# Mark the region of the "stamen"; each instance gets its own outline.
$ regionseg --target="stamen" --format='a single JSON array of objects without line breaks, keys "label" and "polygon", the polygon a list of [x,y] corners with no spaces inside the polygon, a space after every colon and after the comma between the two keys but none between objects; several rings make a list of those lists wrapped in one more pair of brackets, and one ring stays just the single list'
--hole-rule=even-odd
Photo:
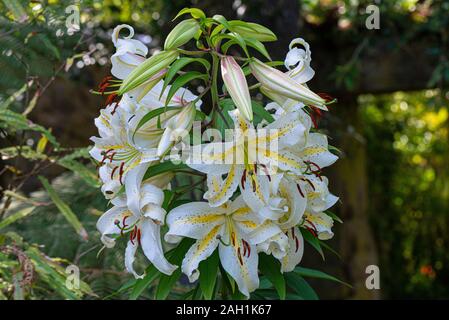
[{"label": "stamen", "polygon": [[229,243],[225,243],[222,238],[221,235],[217,235],[216,238],[217,239],[222,243],[220,244],[223,244],[225,246],[230,246],[230,245]]},{"label": "stamen", "polygon": [[137,232],[137,240],[139,245],[141,246],[141,231],[138,227]]},{"label": "stamen", "polygon": [[308,179],[306,178],[301,178],[302,181],[306,181],[311,187],[313,190],[314,191],[316,190],[313,183]]},{"label": "stamen", "polygon": [[242,259],[240,247],[238,247],[237,251],[239,262],[242,266],[243,264],[243,259]]},{"label": "stamen", "polygon": [[118,166],[115,166],[112,171],[111,174],[111,179],[113,179],[115,173],[118,168]]},{"label": "stamen", "polygon": [[299,240],[296,236],[295,238],[295,242],[296,246],[295,253],[298,251],[299,247]]},{"label": "stamen", "polygon": [[300,184],[296,184],[298,190],[300,194],[303,198],[305,198],[304,194],[301,189],[299,185]]},{"label": "stamen", "polygon": [[122,179],[124,171],[123,166],[124,168],[124,162],[122,162],[119,169],[119,181],[122,186],[123,184]]},{"label": "stamen", "polygon": [[246,169],[242,175],[241,180],[241,182],[242,188],[245,189],[246,175]]},{"label": "stamen", "polygon": [[235,234],[233,231],[231,234],[231,240],[232,246],[236,247],[235,246]]}]

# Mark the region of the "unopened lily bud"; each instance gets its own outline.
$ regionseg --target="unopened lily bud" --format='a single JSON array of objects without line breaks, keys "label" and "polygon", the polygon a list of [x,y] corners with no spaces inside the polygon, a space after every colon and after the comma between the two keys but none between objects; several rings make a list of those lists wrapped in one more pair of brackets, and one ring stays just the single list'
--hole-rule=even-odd
[{"label": "unopened lily bud", "polygon": [[170,32],[165,41],[164,46],[164,50],[167,50],[180,47],[189,41],[193,38],[200,28],[199,23],[194,19],[189,19],[181,22]]},{"label": "unopened lily bud", "polygon": [[121,95],[137,87],[145,82],[150,79],[162,70],[168,67],[172,62],[176,60],[179,55],[178,51],[174,50],[168,51],[163,51],[156,54],[149,58],[139,65],[124,79],[122,84],[119,89],[118,94]]},{"label": "unopened lily bud", "polygon": [[302,102],[305,104],[310,105],[326,110],[325,100],[306,87],[297,82],[284,73],[261,62],[260,60],[253,58],[249,65],[253,74],[262,85],[270,91],[294,100]]},{"label": "unopened lily bud", "polygon": [[158,145],[157,156],[162,156],[170,147],[175,142],[183,138],[187,135],[191,128],[196,114],[196,108],[195,103],[191,102],[187,106],[183,107],[182,111],[168,120],[167,125],[162,136]]},{"label": "unopened lily bud", "polygon": [[221,71],[223,80],[230,95],[236,106],[240,112],[247,120],[252,121],[253,119],[253,112],[252,108],[251,99],[246,78],[242,70],[233,57],[229,56],[221,58]]}]

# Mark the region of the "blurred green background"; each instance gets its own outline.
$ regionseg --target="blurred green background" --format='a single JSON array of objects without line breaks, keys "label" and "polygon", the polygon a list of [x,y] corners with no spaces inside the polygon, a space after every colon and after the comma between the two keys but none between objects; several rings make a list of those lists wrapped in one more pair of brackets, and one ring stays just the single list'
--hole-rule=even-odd
[{"label": "blurred green background", "polygon": [[[319,124],[332,139],[330,143],[341,150],[340,160],[325,172],[331,180],[331,191],[342,199],[335,211],[345,222],[334,227],[335,237],[328,243],[339,255],[325,249],[325,262],[311,247],[307,247],[302,265],[323,270],[338,276],[353,285],[352,289],[336,284],[316,280],[311,282],[321,298],[363,299],[420,298],[449,298],[449,100],[449,2],[433,0],[364,1],[360,0],[280,0],[191,0],[24,1],[2,0],[0,4],[0,104],[27,115],[31,121],[49,129],[67,152],[90,144],[89,137],[97,133],[93,121],[103,104],[104,100],[89,93],[109,72],[109,58],[114,50],[109,36],[115,24],[126,23],[135,27],[137,37],[153,51],[159,49],[163,38],[175,24],[171,20],[183,7],[199,7],[209,15],[220,14],[230,19],[241,19],[265,24],[277,34],[279,41],[267,45],[274,59],[283,61],[291,38],[302,37],[311,44],[312,64],[317,76],[308,84],[315,91],[328,93],[339,100]],[[0,246],[13,243],[30,259],[33,248],[39,248],[43,265],[36,270],[41,279],[21,296],[34,299],[75,298],[63,290],[62,271],[55,266],[50,279],[45,279],[45,264],[64,265],[73,262],[80,266],[82,279],[91,286],[93,293],[87,296],[126,298],[128,293],[116,291],[131,278],[123,270],[123,250],[117,249],[97,254],[101,247],[94,223],[107,206],[92,181],[95,168],[77,166],[89,162],[85,152],[63,162],[40,158],[31,152],[43,144],[42,131],[10,134],[7,123],[0,126],[0,185],[1,189],[0,218],[5,218],[31,201],[33,209],[26,218],[0,229],[10,235],[0,237]],[[81,239],[43,190],[37,174],[48,176],[58,193],[81,222],[89,237],[87,241]],[[0,298],[19,298],[13,270],[18,268],[17,259],[6,259],[12,254],[4,251],[0,255]],[[368,291],[365,286],[367,265],[379,265],[382,289]],[[375,4],[380,11],[380,28],[369,30],[365,23],[371,12],[366,11],[369,4]],[[67,29],[66,20],[77,9],[80,15],[79,28]],[[25,146],[17,155],[10,149],[17,145]],[[5,122],[13,120],[0,117]]]}]

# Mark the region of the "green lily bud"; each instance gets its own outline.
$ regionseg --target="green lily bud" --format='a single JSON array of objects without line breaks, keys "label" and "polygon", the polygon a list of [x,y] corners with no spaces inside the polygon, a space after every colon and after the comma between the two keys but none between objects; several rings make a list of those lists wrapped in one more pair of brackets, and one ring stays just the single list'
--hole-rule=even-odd
[{"label": "green lily bud", "polygon": [[164,50],[167,50],[180,47],[189,41],[193,38],[200,28],[199,23],[194,19],[188,19],[181,22],[177,25],[175,27],[169,34],[166,39],[164,45]]},{"label": "green lily bud", "polygon": [[253,112],[252,108],[251,99],[246,78],[242,70],[233,57],[229,56],[221,58],[221,71],[223,80],[230,95],[235,104],[240,112],[247,120],[252,121],[253,117]]},{"label": "green lily bud", "polygon": [[284,73],[261,62],[260,60],[253,58],[249,65],[252,73],[261,84],[268,90],[291,99],[326,110],[325,100],[306,87],[297,82]]},{"label": "green lily bud", "polygon": [[179,55],[178,51],[174,50],[168,51],[163,51],[156,54],[146,60],[135,68],[123,81],[118,91],[118,94],[121,95],[137,87],[145,82],[150,79],[162,70],[169,66],[172,62],[176,60]]}]

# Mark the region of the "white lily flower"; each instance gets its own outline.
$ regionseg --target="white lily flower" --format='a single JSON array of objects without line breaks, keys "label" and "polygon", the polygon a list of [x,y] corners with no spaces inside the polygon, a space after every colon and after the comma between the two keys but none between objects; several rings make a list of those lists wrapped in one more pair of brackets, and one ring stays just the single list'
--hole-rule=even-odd
[{"label": "white lily flower", "polygon": [[250,293],[259,287],[257,244],[261,243],[281,232],[280,228],[269,220],[262,223],[245,203],[241,196],[234,201],[218,207],[212,207],[206,202],[194,202],[182,205],[169,212],[167,219],[169,230],[165,236],[166,242],[177,242],[182,237],[192,238],[197,240],[187,253],[182,263],[182,270],[192,282],[198,279],[199,275],[198,267],[200,262],[208,258],[218,247],[221,264],[226,271],[236,282],[239,289],[248,298]]},{"label": "white lily flower", "polygon": [[110,248],[115,245],[115,239],[111,237],[127,234],[129,238],[125,254],[125,262],[126,270],[137,278],[142,278],[143,276],[136,273],[133,267],[133,263],[135,259],[135,253],[140,245],[145,255],[156,268],[164,274],[171,275],[177,267],[172,265],[165,259],[161,241],[160,229],[164,222],[166,211],[161,207],[164,197],[163,191],[159,188],[147,182],[141,184],[142,176],[148,166],[144,165],[126,176],[127,184],[126,193],[115,198],[111,201],[114,206],[103,214],[97,222],[97,228],[102,235],[101,239],[105,245]]},{"label": "white lily flower", "polygon": [[106,165],[110,168],[102,169],[100,177],[104,183],[108,183],[107,174],[110,175],[110,180],[115,180],[122,184],[127,173],[140,164],[150,162],[158,159],[156,146],[159,140],[155,141],[152,146],[150,141],[146,141],[146,145],[143,147],[134,143],[132,137],[134,130],[129,124],[132,117],[121,104],[119,107],[113,106],[106,107],[109,109],[113,108],[113,111],[104,111],[96,121],[99,131],[100,137],[90,137],[95,145],[90,151],[90,155],[99,162],[100,166]]},{"label": "white lily flower", "polygon": [[[119,79],[125,79],[133,69],[144,61],[149,49],[141,42],[132,38],[134,35],[134,30],[130,25],[122,24],[115,27],[112,34],[112,41],[117,50],[111,57],[112,68],[110,73]],[[129,35],[122,39],[119,36],[121,30],[126,29],[129,31]]]},{"label": "white lily flower", "polygon": [[[288,151],[286,147],[298,144],[304,138],[306,129],[297,115],[288,115],[280,118],[263,128],[255,129],[253,125],[243,118],[238,110],[234,110],[229,113],[234,122],[235,130],[235,140],[231,142],[205,144],[193,147],[193,151],[186,163],[191,167],[208,175],[208,190],[204,196],[209,202],[211,206],[218,206],[226,202],[232,195],[239,185],[242,191],[247,188],[259,198],[265,198],[262,194],[267,192],[267,184],[270,172],[277,170],[290,171],[300,174],[304,168],[300,158]],[[224,174],[228,175],[223,179]]]},{"label": "white lily flower", "polygon": [[[289,45],[289,51],[287,54],[284,62],[285,66],[288,70],[287,75],[299,83],[303,84],[307,82],[312,79],[315,73],[313,69],[310,67],[311,57],[311,52],[309,44],[305,40],[301,38],[296,38],[291,41]],[[304,49],[293,47],[298,44],[301,44],[304,48]]]},{"label": "white lily flower", "polygon": [[331,229],[333,225],[333,219],[323,212],[333,206],[337,202],[339,198],[329,192],[328,187],[328,178],[321,176],[309,175],[305,175],[296,179],[298,191],[303,197],[307,198],[307,205],[303,217],[303,226],[307,228],[311,232],[321,240],[327,240],[333,237],[333,233]]}]

